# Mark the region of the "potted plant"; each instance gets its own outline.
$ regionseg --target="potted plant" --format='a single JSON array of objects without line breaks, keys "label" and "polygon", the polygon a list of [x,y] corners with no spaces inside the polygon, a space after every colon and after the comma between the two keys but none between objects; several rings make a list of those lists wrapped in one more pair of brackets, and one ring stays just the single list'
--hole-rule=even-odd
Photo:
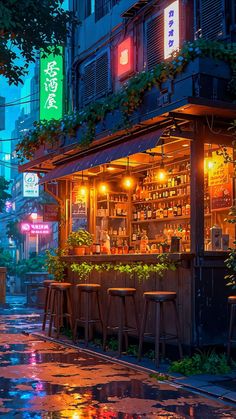
[{"label": "potted plant", "polygon": [[53,275],[54,280],[62,283],[66,274],[67,263],[66,262],[62,260],[62,255],[63,257],[66,253],[64,249],[55,249],[51,250],[46,250],[45,253],[45,267],[49,273]]},{"label": "potted plant", "polygon": [[87,247],[91,246],[93,242],[93,238],[92,236],[87,230],[83,229],[79,229],[70,233],[66,242],[67,248],[72,249],[76,255],[84,255],[86,247]]}]

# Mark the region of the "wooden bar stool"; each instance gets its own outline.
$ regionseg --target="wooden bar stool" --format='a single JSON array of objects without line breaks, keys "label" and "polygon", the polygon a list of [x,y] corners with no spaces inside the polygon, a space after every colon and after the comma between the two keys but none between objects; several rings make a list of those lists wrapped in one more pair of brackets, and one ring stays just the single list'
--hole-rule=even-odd
[{"label": "wooden bar stool", "polygon": [[[100,322],[103,331],[102,309],[101,311],[100,295],[99,294],[101,287],[99,284],[93,284],[77,284],[78,296],[78,301],[80,313],[78,318],[75,319],[75,323],[73,333],[73,340],[76,341],[78,323],[83,323],[85,330],[85,346],[88,347],[90,325]],[[93,317],[91,312],[91,308],[95,309],[95,305],[92,304],[93,296],[94,296],[96,301],[98,313],[98,318]],[[84,308],[84,315],[81,314],[81,306],[82,294],[85,298],[84,301],[85,305]]]},{"label": "wooden bar stool", "polygon": [[44,280],[43,282],[43,286],[45,290],[45,295],[44,308],[43,321],[42,326],[42,330],[45,330],[46,325],[47,317],[50,313],[49,309],[50,305],[51,288],[50,287],[53,282],[52,280]]},{"label": "wooden bar stool", "polygon": [[233,333],[235,316],[236,308],[236,296],[229,296],[228,299],[228,303],[230,307],[230,317],[228,335],[227,356],[228,360],[230,359],[231,348],[231,344],[234,343],[236,343],[236,335],[234,339]]},{"label": "wooden bar stool", "polygon": [[[176,339],[178,343],[179,353],[181,359],[182,357],[182,347],[180,341],[180,330],[178,314],[176,304],[176,299],[177,295],[176,292],[154,291],[150,292],[145,292],[143,296],[144,298],[144,304],[142,320],[139,342],[138,356],[138,360],[142,359],[141,358],[142,350],[144,335],[151,335],[145,332],[147,315],[148,313],[149,303],[151,302],[155,303],[156,307],[155,332],[155,363],[158,368],[159,365],[159,345],[162,341],[162,355],[165,356],[165,344],[166,340]],[[174,311],[176,331],[176,335],[167,335],[165,331],[164,308],[164,303],[168,303],[172,303]]]},{"label": "wooden bar stool", "polygon": [[[51,296],[50,301],[51,299],[50,312],[50,318],[48,336],[51,336],[53,320],[54,320],[54,324],[56,329],[56,337],[58,338],[60,331],[61,326],[63,326],[63,318],[66,317],[69,321],[70,326],[73,331],[72,320],[72,311],[70,295],[70,290],[71,284],[64,282],[53,282],[50,287],[51,291]],[[64,304],[66,308],[64,312]]]},{"label": "wooden bar stool", "polygon": [[[110,288],[107,290],[108,298],[108,305],[106,318],[106,322],[104,327],[103,342],[103,350],[106,350],[107,330],[109,329],[118,331],[118,353],[121,357],[123,334],[125,337],[125,341],[126,351],[128,348],[128,332],[135,331],[138,335],[139,333],[138,318],[137,314],[137,310],[135,301],[135,297],[136,289],[134,288]],[[128,326],[127,317],[127,309],[126,305],[127,301],[127,298],[132,299],[134,308],[136,327],[132,327]],[[109,323],[109,318],[110,314],[111,306],[115,297],[119,302],[119,307],[117,313],[118,325],[111,326]]]}]

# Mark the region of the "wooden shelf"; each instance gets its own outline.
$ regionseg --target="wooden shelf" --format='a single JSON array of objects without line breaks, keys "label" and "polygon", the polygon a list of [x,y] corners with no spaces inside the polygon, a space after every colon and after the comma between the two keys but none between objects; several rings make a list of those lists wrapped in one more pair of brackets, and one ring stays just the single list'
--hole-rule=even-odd
[{"label": "wooden shelf", "polygon": [[[177,177],[182,174],[187,174],[189,173],[190,175],[190,171],[186,171],[188,170],[179,172],[175,173],[172,173],[172,177]],[[147,182],[143,182],[143,186],[152,184],[156,184],[161,183],[157,181],[159,180],[154,180],[156,181]],[[170,177],[169,175],[168,178]]]},{"label": "wooden shelf", "polygon": [[150,199],[151,200],[136,201],[132,201],[132,205],[149,204],[160,202],[164,202],[162,201],[165,200],[171,201],[176,199],[180,200],[186,197],[189,197],[190,195],[191,194],[187,194],[183,195],[177,195],[169,197],[159,198],[154,200]]},{"label": "wooden shelf", "polygon": [[105,215],[101,216],[102,215],[96,215],[96,217],[102,218],[106,217],[104,218],[119,219],[125,219],[128,217],[126,216],[109,216]]},{"label": "wooden shelf", "polygon": [[189,219],[190,221],[190,215],[186,216],[182,216],[170,217],[163,218],[151,219],[145,220],[131,221],[132,224],[138,224],[154,222],[161,222],[168,223],[169,221],[184,220]]}]

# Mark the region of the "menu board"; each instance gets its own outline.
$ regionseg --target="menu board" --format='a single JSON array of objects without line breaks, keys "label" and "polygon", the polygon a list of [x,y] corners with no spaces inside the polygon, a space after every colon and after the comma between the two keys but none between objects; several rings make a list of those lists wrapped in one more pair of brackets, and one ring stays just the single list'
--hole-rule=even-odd
[{"label": "menu board", "polygon": [[229,168],[230,170],[230,164],[225,162],[224,156],[219,155],[215,152],[213,152],[211,157],[212,165],[208,170],[208,184],[210,192],[211,200],[211,209],[214,210],[228,208],[232,206],[232,181],[230,178]]},{"label": "menu board", "polygon": [[87,226],[87,201],[86,196],[82,195],[80,192],[80,185],[76,182],[75,184],[75,181],[72,185],[72,230],[74,231],[80,228],[86,228]]}]

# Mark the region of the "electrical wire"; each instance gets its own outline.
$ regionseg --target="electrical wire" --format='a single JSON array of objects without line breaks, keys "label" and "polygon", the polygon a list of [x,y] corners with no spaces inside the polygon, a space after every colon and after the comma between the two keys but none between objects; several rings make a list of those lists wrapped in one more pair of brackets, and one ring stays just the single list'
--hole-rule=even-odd
[{"label": "electrical wire", "polygon": [[37,92],[29,94],[25,96],[18,99],[14,100],[10,102],[5,103],[3,106],[6,106],[20,101],[27,98],[35,95],[39,93],[39,91],[37,91]]},{"label": "electrical wire", "polygon": [[25,101],[23,102],[9,104],[1,105],[0,104],[0,108],[5,108],[15,106],[17,106],[28,103],[37,102],[40,100],[38,99],[34,99],[34,100]]}]

